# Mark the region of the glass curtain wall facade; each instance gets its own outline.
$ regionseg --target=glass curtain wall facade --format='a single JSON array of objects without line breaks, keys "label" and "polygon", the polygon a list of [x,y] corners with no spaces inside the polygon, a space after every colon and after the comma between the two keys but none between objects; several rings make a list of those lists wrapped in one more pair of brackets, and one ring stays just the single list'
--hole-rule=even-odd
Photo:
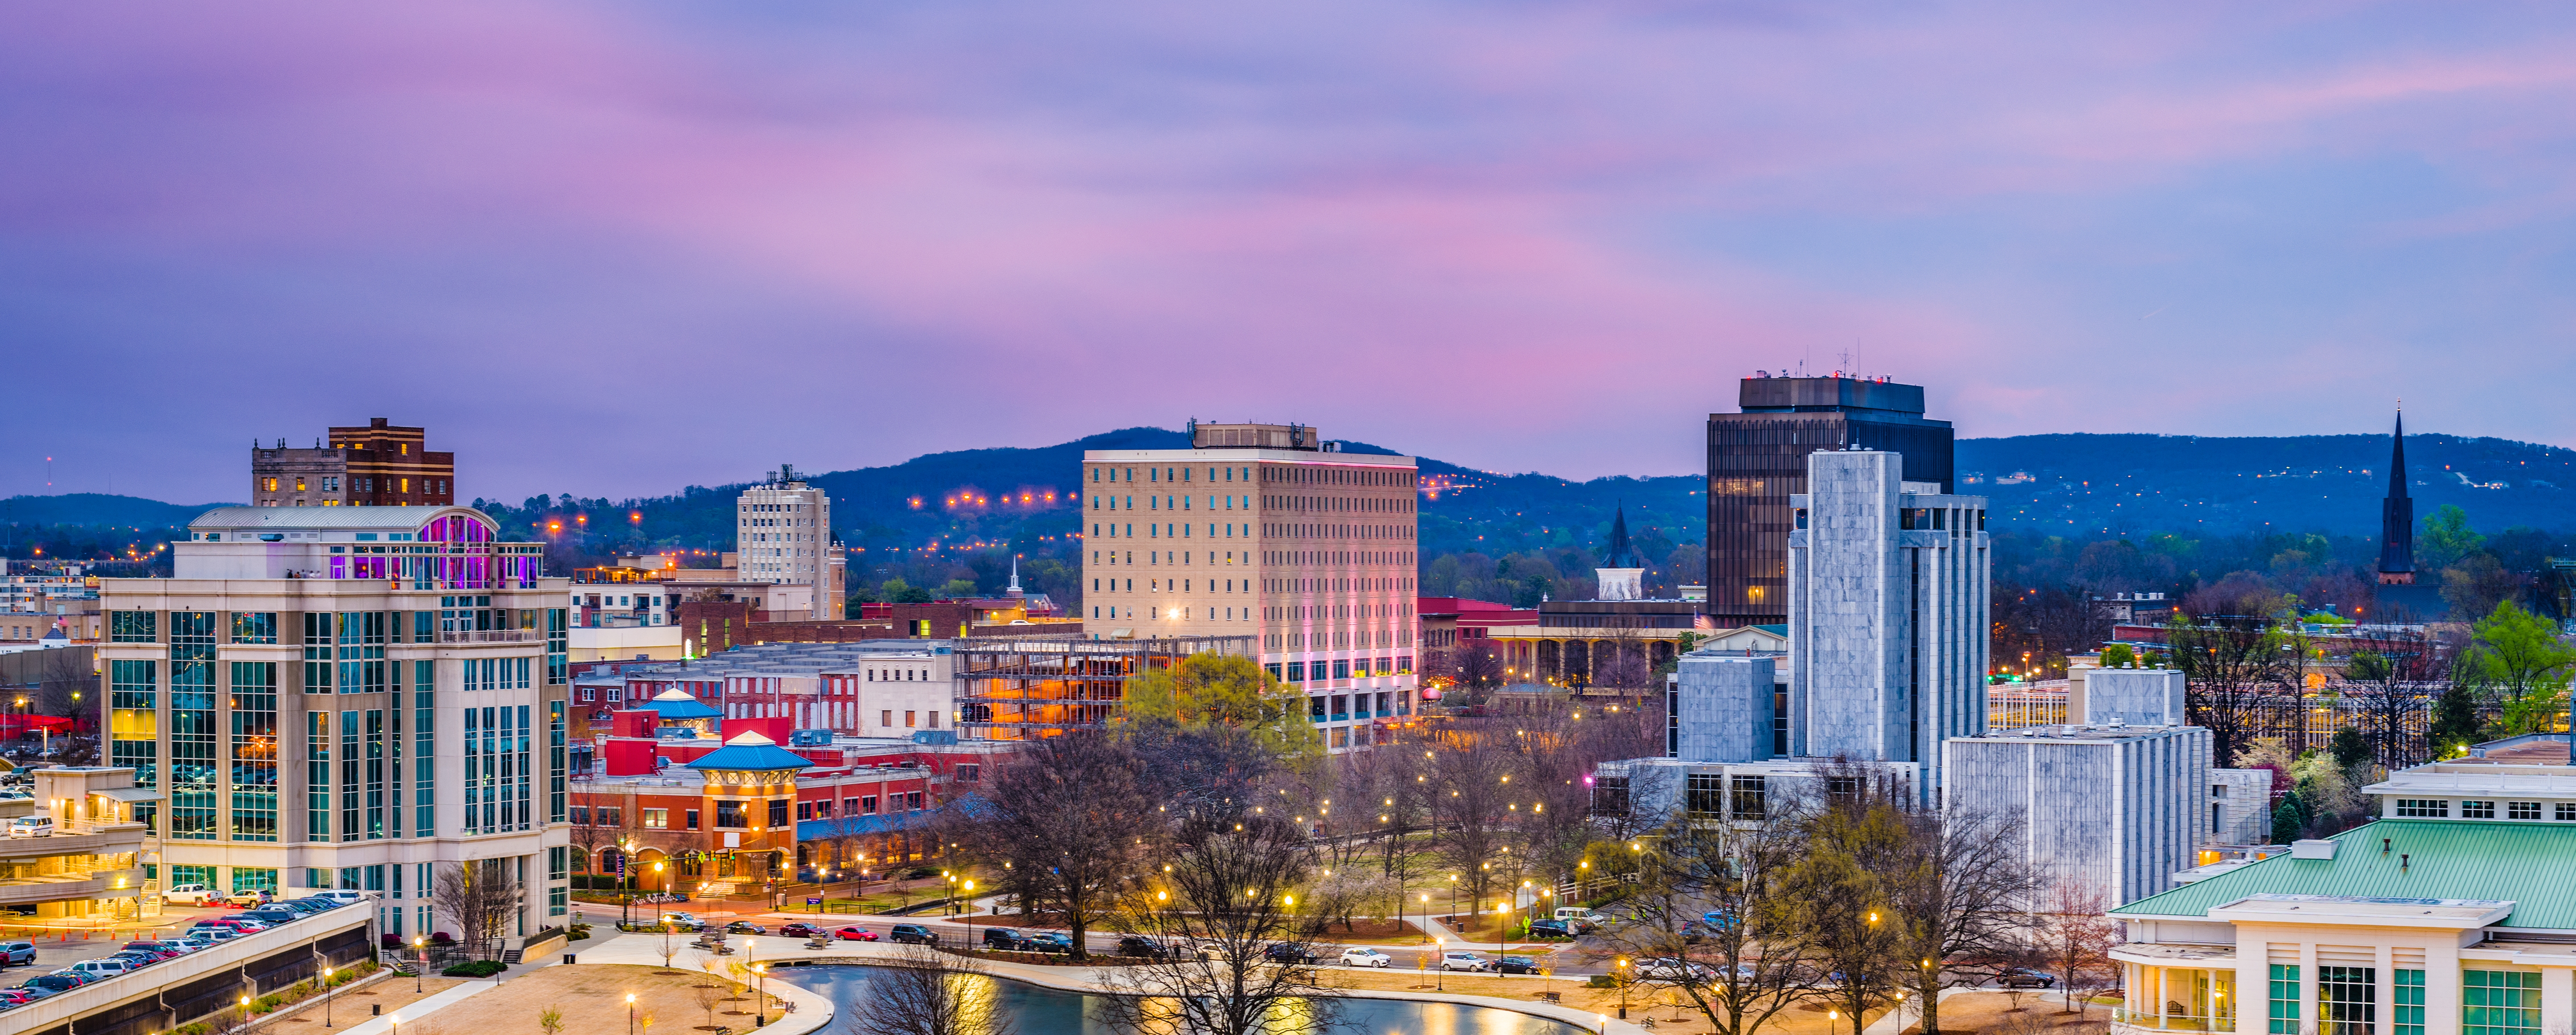
[{"label": "glass curtain wall facade", "polygon": [[[1708,425],[1707,613],[1723,626],[1778,624],[1787,622],[1787,539],[1794,523],[1788,497],[1806,492],[1806,456],[1812,452],[1856,447],[1898,453],[1904,457],[1904,480],[1939,483],[1945,493],[1952,489],[1954,432],[1948,422],[1923,419],[1920,388],[1841,378],[1762,378],[1743,381],[1741,414],[1710,414]],[[1878,406],[1847,405],[1845,398]]]}]

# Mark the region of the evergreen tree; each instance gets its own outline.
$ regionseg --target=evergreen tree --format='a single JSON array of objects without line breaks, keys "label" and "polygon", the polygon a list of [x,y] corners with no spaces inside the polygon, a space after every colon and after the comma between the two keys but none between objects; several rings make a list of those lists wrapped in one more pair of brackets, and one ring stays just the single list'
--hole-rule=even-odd
[{"label": "evergreen tree", "polygon": [[2436,758],[2447,757],[2462,753],[2479,739],[2480,724],[2476,713],[2474,693],[2466,682],[2454,679],[2437,699],[2431,724],[2427,734],[2429,745]]},{"label": "evergreen tree", "polygon": [[2358,729],[2349,724],[2337,730],[2332,739],[2329,750],[2337,768],[2347,773],[2372,760],[2373,751],[2367,740]]},{"label": "evergreen tree", "polygon": [[2302,823],[2294,794],[2285,797],[2274,813],[2272,825],[2272,842],[2276,844],[2287,844],[2300,838]]}]

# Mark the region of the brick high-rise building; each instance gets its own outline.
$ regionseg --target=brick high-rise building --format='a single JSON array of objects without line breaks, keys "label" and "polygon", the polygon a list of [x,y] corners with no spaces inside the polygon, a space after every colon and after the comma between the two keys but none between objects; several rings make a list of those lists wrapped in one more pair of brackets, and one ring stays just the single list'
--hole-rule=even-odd
[{"label": "brick high-rise building", "polygon": [[1832,377],[1752,377],[1740,381],[1740,414],[1711,414],[1708,420],[1707,612],[1721,628],[1786,622],[1788,542],[1791,523],[1789,496],[1806,491],[1806,458],[1811,452],[1861,448],[1901,454],[1903,480],[1930,486],[1918,491],[1949,492],[1953,476],[1953,428],[1947,421],[1925,420],[1922,387],[1836,375]]},{"label": "brick high-rise building", "polygon": [[273,449],[254,443],[252,461],[252,505],[262,507],[307,506],[453,506],[454,453],[426,451],[424,428],[393,426],[381,416],[366,426],[330,427],[326,446],[288,448],[282,438]]},{"label": "brick high-rise building", "polygon": [[1085,632],[1095,640],[1254,635],[1264,668],[1310,695],[1310,713],[1334,750],[1375,744],[1378,727],[1415,715],[1417,464],[1412,457],[1332,452],[1311,428],[1292,425],[1192,425],[1194,448],[1182,450],[1094,450],[1085,452]]}]

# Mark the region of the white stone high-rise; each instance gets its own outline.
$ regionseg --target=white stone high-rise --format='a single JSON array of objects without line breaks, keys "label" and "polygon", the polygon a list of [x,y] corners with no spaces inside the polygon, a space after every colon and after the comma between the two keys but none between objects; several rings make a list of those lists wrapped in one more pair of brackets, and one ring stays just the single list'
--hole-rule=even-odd
[{"label": "white stone high-rise", "polygon": [[836,620],[845,617],[846,605],[839,583],[840,560],[830,527],[830,498],[821,489],[808,485],[792,468],[784,465],[765,482],[746,489],[737,501],[736,565],[742,581],[813,586],[811,619]]},{"label": "white stone high-rise", "polygon": [[1941,494],[1937,484],[1905,482],[1899,453],[1847,449],[1808,456],[1808,493],[1792,496],[1793,524],[1789,545],[1789,638],[1794,665],[1789,690],[1793,755],[1922,764],[1926,795],[1937,793],[1944,740],[1984,734],[1987,727],[1985,682],[1990,580],[1985,497]]}]

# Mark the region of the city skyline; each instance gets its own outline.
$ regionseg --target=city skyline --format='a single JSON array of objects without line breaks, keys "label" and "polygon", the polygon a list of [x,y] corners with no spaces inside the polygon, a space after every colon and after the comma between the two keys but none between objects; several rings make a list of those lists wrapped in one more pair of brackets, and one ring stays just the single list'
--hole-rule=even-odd
[{"label": "city skyline", "polygon": [[[1966,10],[1257,8],[1204,19],[1146,5],[851,12],[815,7],[721,16],[585,5],[364,12],[288,4],[252,12],[176,12],[145,27],[78,9],[26,15],[0,41],[20,88],[0,124],[21,146],[0,172],[0,310],[18,383],[83,394],[76,420],[22,405],[1,419],[0,495],[108,491],[188,503],[240,497],[239,449],[375,415],[433,428],[472,468],[458,495],[643,494],[746,481],[781,458],[830,472],[952,449],[1053,443],[1136,423],[1291,419],[1469,466],[1582,476],[1693,472],[1705,416],[1733,410],[1734,379],[1758,369],[1857,370],[1926,386],[1965,438],[2058,431],[2236,434],[2379,433],[2401,390],[2425,431],[2576,445],[2546,386],[2570,373],[2557,153],[2571,144],[2561,11]],[[786,416],[672,430],[710,400]],[[1343,388],[1276,397],[1282,376]]]}]

